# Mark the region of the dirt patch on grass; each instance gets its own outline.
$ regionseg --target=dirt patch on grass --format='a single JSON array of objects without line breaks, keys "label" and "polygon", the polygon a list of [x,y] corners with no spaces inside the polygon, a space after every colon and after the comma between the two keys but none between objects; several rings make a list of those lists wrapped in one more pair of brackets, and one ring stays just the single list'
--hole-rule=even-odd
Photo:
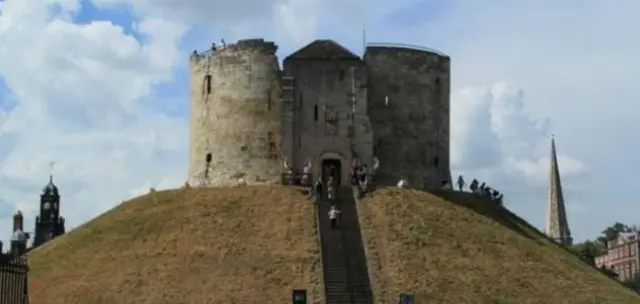
[{"label": "dirt patch on grass", "polygon": [[298,189],[275,186],[210,189],[185,189],[157,192],[128,201],[86,224],[30,253],[30,296],[32,304],[89,304],[112,303],[117,304],[212,303],[288,303],[293,288],[304,288],[319,304],[322,300],[321,269],[315,222],[314,206]]},{"label": "dirt patch on grass", "polygon": [[[380,189],[371,197],[360,200],[359,207],[361,226],[369,261],[369,267],[377,303],[394,303],[401,292],[415,293],[416,303],[515,303],[519,304],[560,303],[596,303],[601,304],[640,303],[640,297],[581,261],[562,247],[554,244],[523,220],[491,203],[467,194],[443,193],[437,196],[414,190]],[[444,200],[442,196],[455,202]]]}]

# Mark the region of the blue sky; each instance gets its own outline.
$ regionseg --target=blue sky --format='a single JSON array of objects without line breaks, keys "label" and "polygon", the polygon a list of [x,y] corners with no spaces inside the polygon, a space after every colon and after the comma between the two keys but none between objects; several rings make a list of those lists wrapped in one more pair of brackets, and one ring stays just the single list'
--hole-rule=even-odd
[{"label": "blue sky", "polygon": [[555,132],[572,231],[577,240],[595,236],[602,228],[616,221],[638,224],[640,209],[628,191],[640,182],[639,140],[635,133],[640,94],[635,85],[640,81],[639,40],[632,40],[639,25],[640,2],[629,0],[616,0],[616,6],[593,0],[563,2],[537,1],[461,1],[263,0],[212,1],[186,0],[64,0],[34,1],[4,0],[0,6],[0,239],[9,239],[11,210],[21,209],[27,216],[27,231],[32,230],[39,192],[48,179],[50,161],[55,161],[54,175],[63,195],[62,209],[70,226],[77,226],[129,198],[147,191],[150,187],[165,188],[180,186],[186,179],[188,120],[187,71],[188,55],[194,49],[204,49],[214,42],[260,37],[278,42],[280,58],[316,38],[332,38],[355,52],[362,53],[362,29],[366,26],[367,42],[407,43],[437,49],[452,56],[452,163],[454,172],[483,179],[506,193],[507,206],[541,229],[546,216],[549,135]]}]

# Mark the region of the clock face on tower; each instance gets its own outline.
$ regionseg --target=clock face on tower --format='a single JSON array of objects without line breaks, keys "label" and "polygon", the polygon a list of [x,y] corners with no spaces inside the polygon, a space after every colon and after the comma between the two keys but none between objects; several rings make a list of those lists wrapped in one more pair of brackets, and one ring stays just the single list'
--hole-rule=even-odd
[{"label": "clock face on tower", "polygon": [[44,210],[49,210],[51,206],[50,202],[45,202],[43,206]]}]

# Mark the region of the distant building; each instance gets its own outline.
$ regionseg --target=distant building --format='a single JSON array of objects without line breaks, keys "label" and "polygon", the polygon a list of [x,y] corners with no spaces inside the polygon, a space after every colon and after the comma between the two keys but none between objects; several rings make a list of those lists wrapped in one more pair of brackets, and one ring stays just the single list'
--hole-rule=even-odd
[{"label": "distant building", "polygon": [[12,236],[10,242],[10,250],[9,254],[13,256],[19,256],[27,252],[27,242],[30,237],[30,234],[24,232],[24,227],[23,225],[24,221],[22,213],[18,210],[13,219],[13,231]]},{"label": "distant building", "polygon": [[52,176],[50,176],[49,182],[43,189],[40,198],[40,212],[35,221],[35,234],[33,244],[33,248],[38,247],[47,242],[65,233],[65,222],[64,218],[60,216],[60,195],[57,187],[53,182]]},{"label": "distant building", "polygon": [[607,247],[605,252],[595,258],[595,263],[598,268],[606,267],[614,271],[618,274],[618,279],[624,281],[632,279],[640,271],[640,232],[635,232],[621,233],[618,238],[607,243]]}]

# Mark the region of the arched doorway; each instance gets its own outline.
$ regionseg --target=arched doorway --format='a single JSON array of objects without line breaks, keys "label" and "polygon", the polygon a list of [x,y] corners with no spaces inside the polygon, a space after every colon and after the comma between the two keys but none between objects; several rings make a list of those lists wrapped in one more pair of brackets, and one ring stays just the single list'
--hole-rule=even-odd
[{"label": "arched doorway", "polygon": [[333,177],[334,185],[341,185],[342,170],[341,165],[341,160],[336,158],[326,158],[322,160],[322,179],[325,184],[329,177]]}]

